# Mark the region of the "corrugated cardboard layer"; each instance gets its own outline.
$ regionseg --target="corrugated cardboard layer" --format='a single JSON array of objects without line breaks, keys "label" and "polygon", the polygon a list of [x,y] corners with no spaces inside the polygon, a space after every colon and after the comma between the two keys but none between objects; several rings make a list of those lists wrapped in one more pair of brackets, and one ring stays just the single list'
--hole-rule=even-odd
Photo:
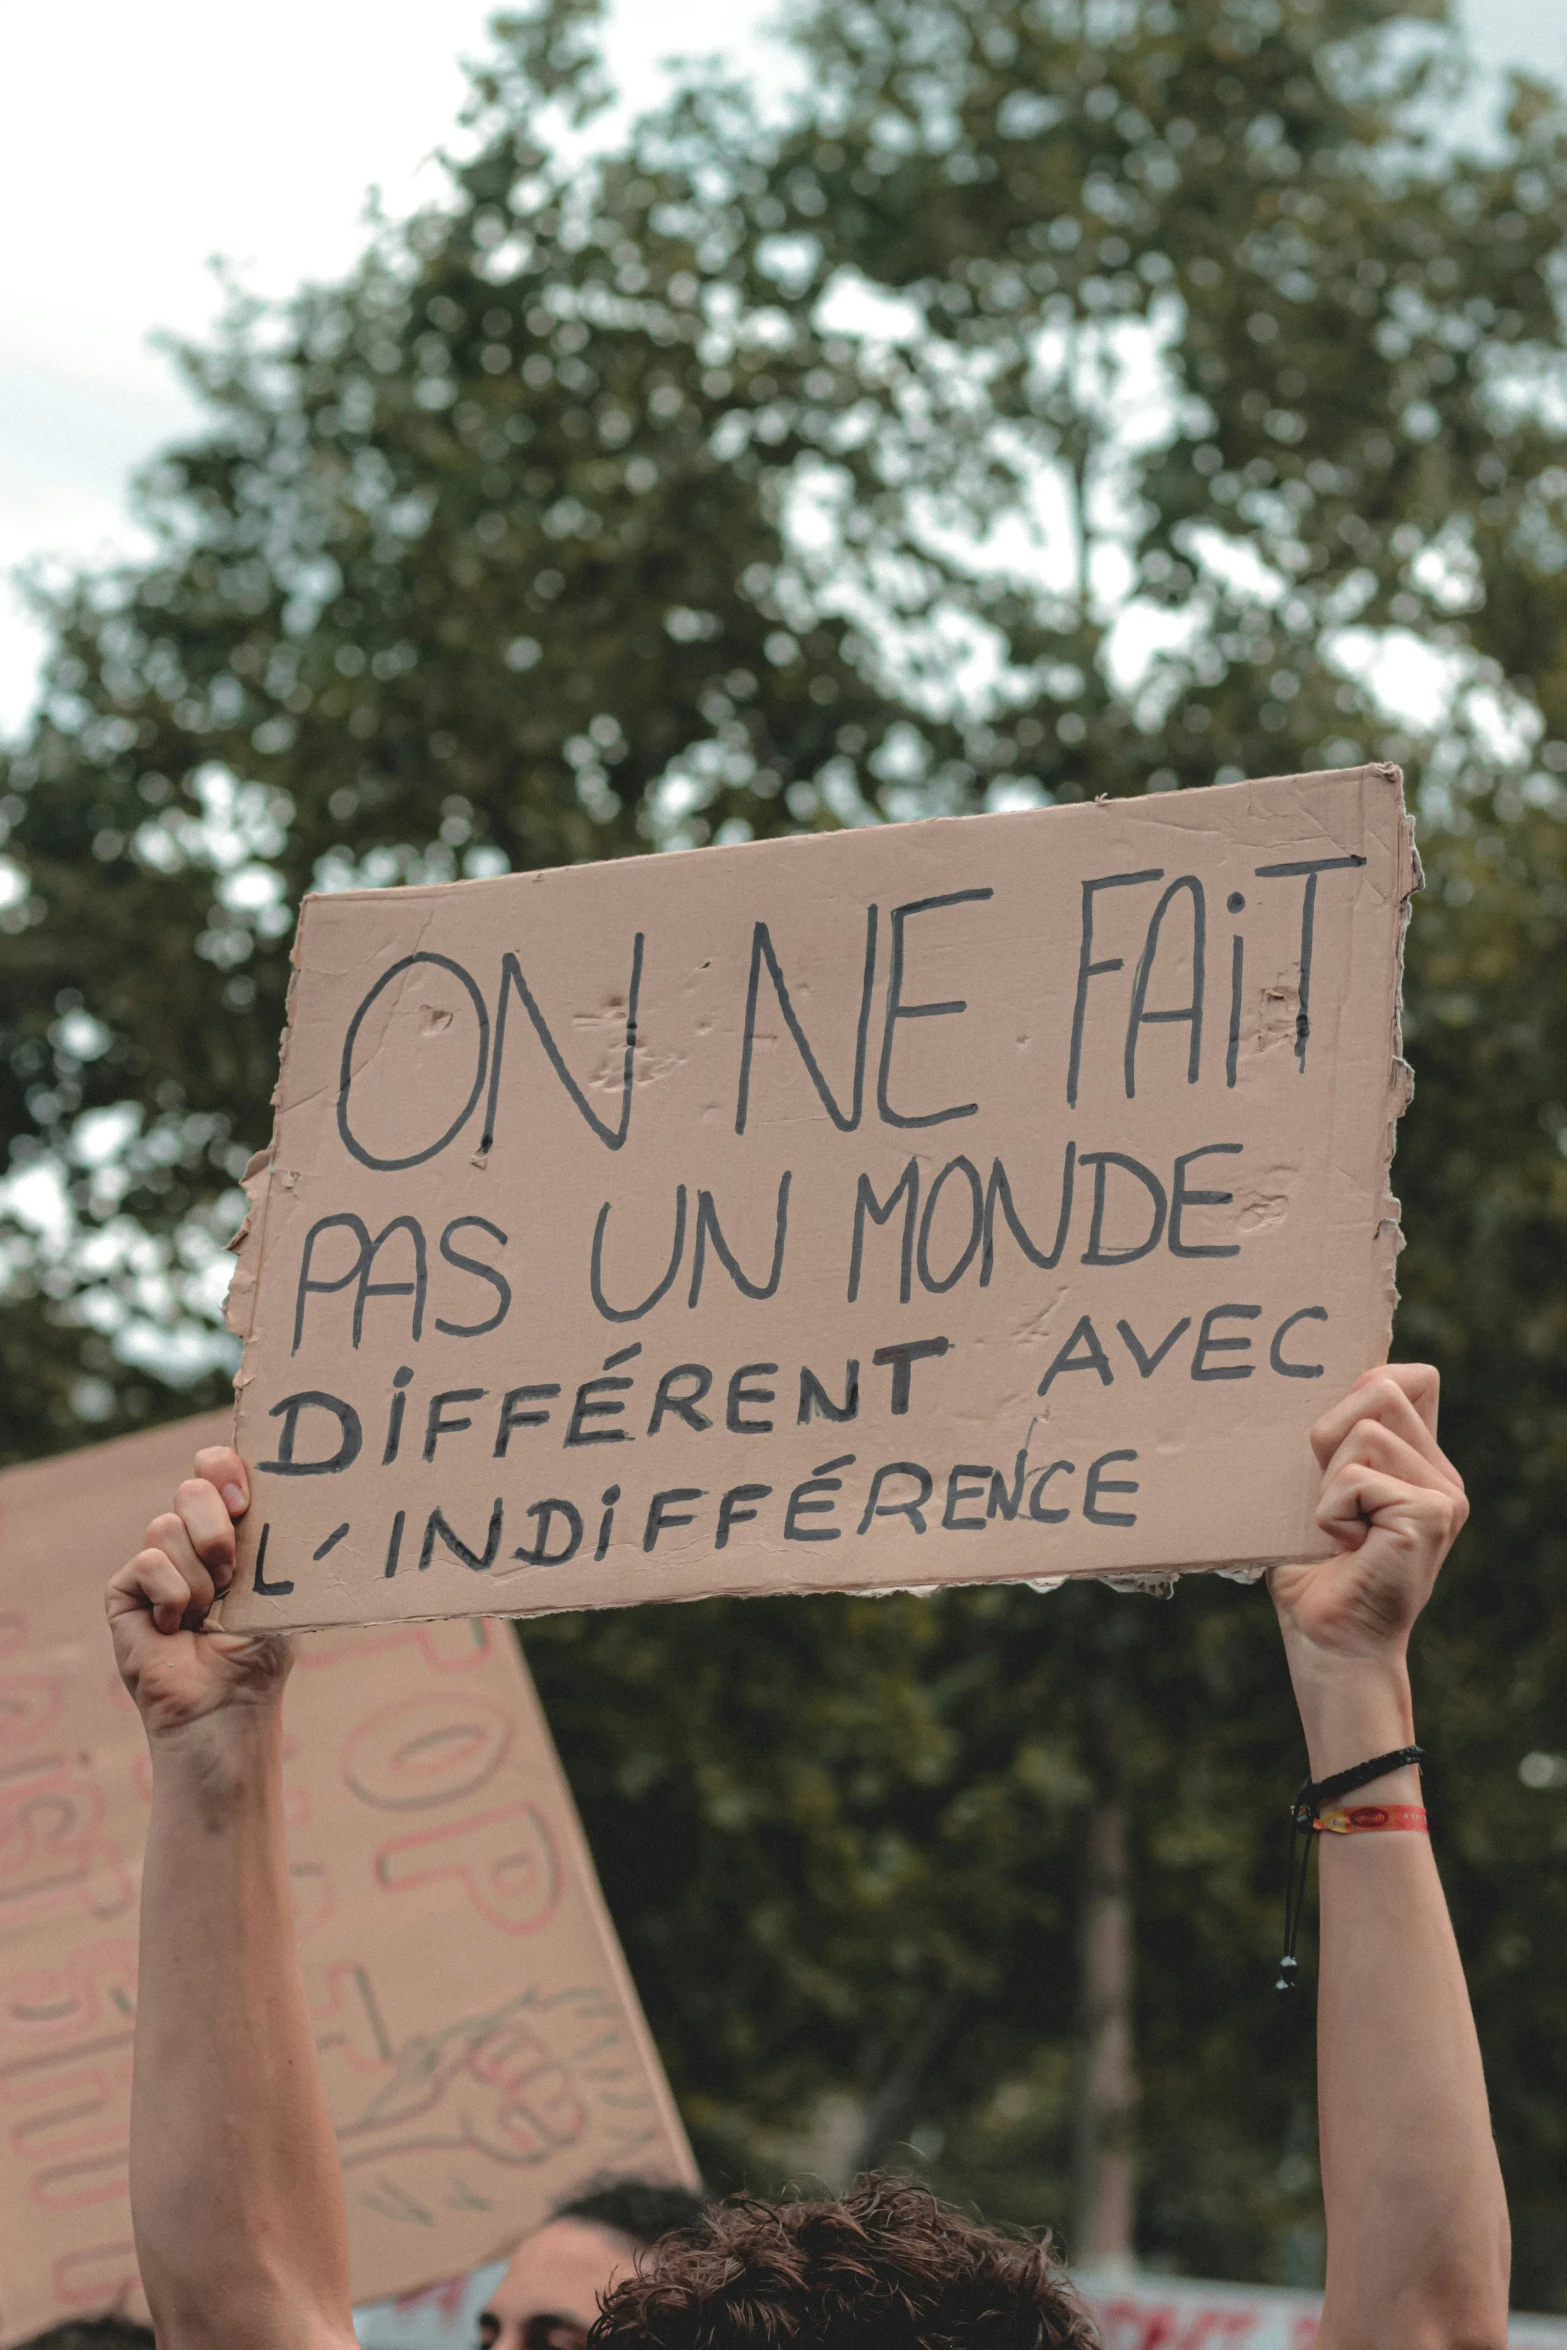
[{"label": "corrugated cardboard layer", "polygon": [[[356,2297],[397,2294],[494,2256],[601,2169],[689,2179],[692,2162],[594,1879],[572,1804],[514,1638],[497,1625],[459,1622],[306,1640],[287,1695],[289,1839],[299,1941],[343,2163]],[[182,1424],[0,1475],[0,2346],[64,2319],[116,2307],[144,2315],[131,2236],[127,2158],[140,1880],[150,1792],[145,1739],[114,1667],[100,1589],[189,1470],[195,1445],[226,1440],[227,1415]]]},{"label": "corrugated cardboard layer", "polygon": [[302,915],[272,1150],[254,1169],[232,1313],[246,1337],[236,1428],[258,1490],[228,1623],[270,1626],[551,1610],[707,1595],[1175,1572],[1321,1554],[1305,1430],[1330,1398],[1388,1347],[1398,1231],[1387,1166],[1408,1077],[1398,1056],[1399,949],[1416,867],[1396,769],[1370,768],[1016,815],[898,826],[455,885],[310,898]]}]

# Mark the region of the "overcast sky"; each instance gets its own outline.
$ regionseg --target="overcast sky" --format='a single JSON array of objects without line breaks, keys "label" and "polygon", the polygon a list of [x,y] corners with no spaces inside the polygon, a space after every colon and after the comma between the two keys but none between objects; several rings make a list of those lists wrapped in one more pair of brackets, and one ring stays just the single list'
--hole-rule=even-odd
[{"label": "overcast sky", "polygon": [[[362,201],[373,184],[395,214],[440,188],[433,151],[451,135],[464,90],[460,59],[481,53],[490,0],[273,0],[259,13],[199,0],[0,1],[0,218],[7,224],[0,264],[0,731],[20,726],[32,700],[41,640],[4,581],[25,560],[89,561],[135,545],[124,498],[128,475],[193,417],[165,359],[149,343],[158,328],[200,336],[219,305],[209,258],[227,256],[248,285],[271,294],[346,270],[363,241]],[[613,54],[623,87],[635,101],[652,96],[661,54],[722,50],[775,78],[763,31],[773,0],[617,0]],[[1482,54],[1567,79],[1567,11],[1555,0],[1466,0]]]}]

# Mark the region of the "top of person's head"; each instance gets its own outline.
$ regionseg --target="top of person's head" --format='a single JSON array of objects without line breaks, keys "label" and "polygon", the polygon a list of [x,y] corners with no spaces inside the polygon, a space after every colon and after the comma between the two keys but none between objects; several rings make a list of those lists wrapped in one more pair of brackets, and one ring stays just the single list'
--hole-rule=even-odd
[{"label": "top of person's head", "polygon": [[552,2220],[579,2220],[622,2236],[638,2246],[651,2246],[672,2231],[689,2228],[700,2221],[709,2207],[705,2196],[689,2188],[631,2177],[605,2176],[555,2209]]},{"label": "top of person's head", "polygon": [[155,2350],[155,2335],[150,2327],[116,2315],[88,2319],[68,2319],[18,2346],[18,2350]]},{"label": "top of person's head", "polygon": [[810,2350],[1096,2350],[1099,2340],[1093,2321],[1044,2242],[1013,2236],[970,2219],[909,2180],[873,2174],[840,2199],[769,2204],[737,2196],[711,2209],[697,2224],[670,2236],[610,2293],[589,2338],[592,2350],[767,2350],[767,2346],[808,2345]]}]

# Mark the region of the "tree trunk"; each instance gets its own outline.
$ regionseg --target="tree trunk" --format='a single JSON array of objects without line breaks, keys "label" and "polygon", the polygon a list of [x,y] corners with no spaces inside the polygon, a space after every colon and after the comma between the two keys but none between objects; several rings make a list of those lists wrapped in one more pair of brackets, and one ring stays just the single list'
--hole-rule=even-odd
[{"label": "tree trunk", "polygon": [[858,2141],[844,2183],[892,2156],[892,2142],[915,2117],[913,2108],[933,2062],[938,2057],[963,2005],[963,1993],[951,1987],[933,1997],[924,2016],[881,2082],[866,2098]]},{"label": "tree trunk", "polygon": [[1135,2201],[1132,2138],[1136,2091],[1132,2022],[1132,1929],[1128,1882],[1125,1802],[1118,1794],[1098,1797],[1088,1816],[1086,1884],[1082,1928],[1082,2015],[1078,2073],[1076,2150],[1077,2208],[1073,2261],[1086,2267],[1127,2266],[1134,2261]]}]

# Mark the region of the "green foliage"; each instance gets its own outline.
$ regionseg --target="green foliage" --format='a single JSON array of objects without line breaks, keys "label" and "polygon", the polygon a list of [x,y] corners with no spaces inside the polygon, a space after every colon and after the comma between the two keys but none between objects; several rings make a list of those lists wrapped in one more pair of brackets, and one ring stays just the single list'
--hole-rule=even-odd
[{"label": "green foliage", "polygon": [[[718,2176],[777,2177],[798,2162],[799,2120],[825,2084],[856,2085],[868,2099],[856,2149],[863,2160],[925,2146],[937,2179],[1002,2218],[1071,2221],[1069,2048],[1075,2026],[1078,1854],[1085,1801],[1112,1769],[1140,1813],[1139,1920],[1149,2250],[1227,2274],[1250,2266],[1303,2201],[1273,2180],[1293,2108],[1309,2096],[1309,2017],[1277,2012],[1272,1989],[1283,1880],[1282,1794],[1299,1776],[1298,1740],[1271,1615],[1261,1594],[1192,1585],[1154,1622],[1149,1601],[1068,1587],[1050,1598],[999,1589],[920,1600],[711,1603],[674,1610],[652,1630],[639,1618],[562,1618],[527,1627],[525,1645],[587,1816],[608,1893],[702,2152]],[[1216,2147],[1236,2175],[1207,2197],[1193,2158]],[[1242,2169],[1257,2142],[1272,2154],[1260,2179]]]},{"label": "green foliage", "polygon": [[1567,2249],[1561,2229],[1561,2168],[1567,2152],[1567,2008],[1552,1955],[1566,1930],[1567,1766],[1533,1786],[1518,1777],[1524,1756],[1560,1757],[1567,1674],[1567,1390],[1561,1373],[1567,1340],[1567,1111],[1567,839],[1557,812],[1522,812],[1470,811],[1467,828],[1444,837],[1412,935],[1409,1048],[1418,1071],[1416,1108],[1405,1122],[1399,1168],[1411,1243],[1403,1261],[1402,1349],[1443,1365],[1448,1438],[1471,1486],[1475,1523],[1460,1545],[1422,1646],[1424,1715],[1439,1742],[1431,1787],[1443,1834],[1443,1865],[1470,1968],[1513,2208],[1520,2304],[1567,2305]]},{"label": "green foliage", "polygon": [[[698,79],[649,122],[583,150],[603,96],[592,0],[501,22],[447,205],[379,239],[356,275],[271,313],[240,304],[215,349],[183,356],[211,422],[143,484],[154,556],[61,597],[41,715],[0,776],[0,816],[27,893],[0,912],[0,1116],[15,1165],[64,1182],[70,1237],[14,1219],[3,1349],[11,1458],[205,1400],[221,1347],[196,1345],[236,1171],[266,1136],[294,907],[306,888],[442,878],[826,826],[1401,756],[1420,792],[1433,885],[1411,931],[1409,1036],[1420,1087],[1399,1148],[1409,1232],[1401,1344],[1444,1365],[1449,1435],[1479,1505],[1421,1650],[1434,1805],[1480,2005],[1518,2224],[1522,2302],[1567,2301],[1567,2033],[1556,1976],[1567,1796],[1518,1780],[1520,1756],[1554,1751],[1564,1692],[1563,1136],[1567,553],[1558,255],[1567,130],[1558,100],[1523,89],[1493,157],[1455,158],[1434,134],[1458,72],[1436,10],[1336,0],[836,0],[795,12],[806,93],[782,122],[761,121],[745,93]],[[1298,1744],[1265,1600],[1216,1583],[1185,1586],[1166,1612],[1095,1590],[687,1608],[540,1624],[527,1639],[658,2034],[714,2167],[760,2177],[824,2090],[856,2093],[866,2155],[914,2142],[943,2184],[1020,2219],[1066,2213],[1078,1849],[1090,1791],[1114,1780],[1135,1803],[1145,2248],[1199,2270],[1278,2274],[1312,2256],[1309,2017],[1275,2012],[1270,1963]],[[1437,655],[1420,724],[1379,714],[1362,656],[1402,631]],[[183,1391],[149,1376],[161,1332],[186,1332]]]}]

